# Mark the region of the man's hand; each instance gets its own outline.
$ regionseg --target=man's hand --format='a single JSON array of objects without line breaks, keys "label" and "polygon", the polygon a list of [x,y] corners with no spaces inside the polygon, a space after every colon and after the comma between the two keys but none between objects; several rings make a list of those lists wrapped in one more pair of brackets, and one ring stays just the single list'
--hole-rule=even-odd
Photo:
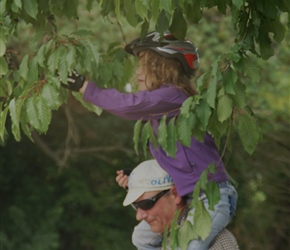
[{"label": "man's hand", "polygon": [[128,171],[124,170],[118,170],[117,173],[116,181],[120,187],[122,187],[126,189],[127,189],[128,185],[128,174],[126,172]]},{"label": "man's hand", "polygon": [[85,77],[79,74],[78,74],[76,70],[73,70],[71,74],[69,75],[67,80],[68,82],[68,84],[61,83],[61,85],[65,88],[69,89],[69,90],[78,92],[83,86],[86,79],[85,78]]}]

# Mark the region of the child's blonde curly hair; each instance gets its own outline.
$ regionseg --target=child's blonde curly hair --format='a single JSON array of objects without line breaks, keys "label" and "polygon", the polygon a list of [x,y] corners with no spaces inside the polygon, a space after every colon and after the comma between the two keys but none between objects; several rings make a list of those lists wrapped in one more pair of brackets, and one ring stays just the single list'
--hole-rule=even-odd
[{"label": "child's blonde curly hair", "polygon": [[170,84],[182,89],[185,93],[189,96],[195,95],[196,93],[195,89],[191,85],[190,79],[184,72],[182,66],[180,62],[176,60],[171,58],[167,58],[157,54],[150,50],[143,50],[139,54],[139,62],[147,75],[151,78],[152,84],[151,86],[145,86],[150,90],[158,89],[161,85]]}]

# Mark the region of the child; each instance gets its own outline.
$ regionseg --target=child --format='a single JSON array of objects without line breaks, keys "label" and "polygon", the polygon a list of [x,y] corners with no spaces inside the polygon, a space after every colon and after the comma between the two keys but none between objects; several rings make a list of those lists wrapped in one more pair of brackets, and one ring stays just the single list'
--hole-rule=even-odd
[{"label": "child", "polygon": [[[140,91],[136,93],[121,93],[115,89],[101,89],[94,83],[86,81],[84,77],[74,73],[70,78],[67,88],[83,93],[83,99],[116,115],[126,119],[150,121],[155,134],[157,135],[159,121],[164,114],[168,114],[168,119],[178,116],[179,109],[188,97],[196,93],[190,85],[190,79],[198,68],[199,56],[196,48],[193,43],[188,40],[179,41],[171,33],[165,33],[161,40],[158,32],[150,32],[142,41],[139,37],[126,45],[125,50],[129,53],[139,58],[140,65],[136,72]],[[191,136],[190,148],[176,142],[177,150],[175,158],[168,156],[159,145],[157,149],[149,145],[151,153],[160,165],[172,178],[180,197],[191,195],[202,172],[212,163],[216,163],[216,173],[210,176],[210,180],[216,182],[220,188],[221,200],[227,200],[226,204],[220,202],[215,207],[215,211],[210,211],[212,218],[212,232],[205,241],[199,240],[193,241],[190,249],[207,249],[211,241],[229,222],[235,210],[236,198],[236,193],[234,188],[230,183],[213,138],[207,132],[202,143]],[[141,222],[135,229],[133,235],[133,243],[139,249],[159,249],[160,247],[151,244],[152,237],[156,237],[145,222]],[[125,186],[128,178],[119,170],[117,180],[120,185]],[[207,203],[207,199],[202,200]]]}]

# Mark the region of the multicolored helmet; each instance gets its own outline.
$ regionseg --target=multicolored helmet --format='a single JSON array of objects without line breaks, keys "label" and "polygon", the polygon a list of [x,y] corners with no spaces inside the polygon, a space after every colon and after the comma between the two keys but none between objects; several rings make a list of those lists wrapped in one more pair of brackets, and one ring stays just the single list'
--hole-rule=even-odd
[{"label": "multicolored helmet", "polygon": [[148,49],[153,51],[164,57],[173,58],[177,60],[182,64],[185,74],[190,76],[194,74],[195,70],[199,67],[199,55],[198,50],[191,41],[185,39],[181,41],[177,39],[174,35],[168,32],[164,33],[163,37],[161,38],[159,32],[151,32],[142,40],[141,38],[137,38],[132,41],[125,46],[125,51],[133,55],[137,56],[141,50]]}]

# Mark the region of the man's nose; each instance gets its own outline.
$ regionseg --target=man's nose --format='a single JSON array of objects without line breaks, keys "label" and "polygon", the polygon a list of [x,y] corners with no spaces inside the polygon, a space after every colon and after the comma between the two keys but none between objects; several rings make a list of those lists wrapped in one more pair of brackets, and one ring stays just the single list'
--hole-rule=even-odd
[{"label": "man's nose", "polygon": [[147,215],[146,211],[143,210],[139,208],[137,208],[136,215],[136,220],[139,221],[140,221],[146,218],[147,216]]}]

